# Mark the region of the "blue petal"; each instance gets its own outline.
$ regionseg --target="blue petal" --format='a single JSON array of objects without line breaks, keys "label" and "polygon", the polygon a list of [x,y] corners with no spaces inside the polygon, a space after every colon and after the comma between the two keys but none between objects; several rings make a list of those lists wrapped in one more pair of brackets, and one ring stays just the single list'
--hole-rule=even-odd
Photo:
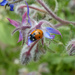
[{"label": "blue petal", "polygon": [[27,5],[27,12],[28,18],[28,22],[31,26],[30,16],[29,18],[29,7],[26,1],[25,2]]},{"label": "blue petal", "polygon": [[28,47],[33,41],[32,42],[28,36]]},{"label": "blue petal", "polygon": [[52,39],[54,39],[55,35],[51,35],[47,32],[44,32],[44,36],[47,38]]},{"label": "blue petal", "polygon": [[7,4],[9,2],[5,0],[1,1],[3,2],[0,2],[0,5],[3,6]]},{"label": "blue petal", "polygon": [[10,8],[10,11],[14,11],[14,8],[13,10],[14,6],[13,4],[9,4]]},{"label": "blue petal", "polygon": [[50,27],[46,27],[46,30],[51,33],[57,34],[61,35],[61,33],[57,30],[53,28]]},{"label": "blue petal", "polygon": [[29,7],[27,2],[25,0],[25,2],[27,5],[27,14],[29,17]]}]

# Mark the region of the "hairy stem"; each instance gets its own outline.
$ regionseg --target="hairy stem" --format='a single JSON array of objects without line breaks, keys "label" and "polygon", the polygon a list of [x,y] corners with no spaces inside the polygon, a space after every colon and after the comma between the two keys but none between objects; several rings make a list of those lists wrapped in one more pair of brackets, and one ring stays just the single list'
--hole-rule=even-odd
[{"label": "hairy stem", "polygon": [[[29,8],[39,11],[45,13],[47,13],[45,10],[41,9],[31,6],[29,6]],[[17,9],[21,8],[24,8],[28,6],[24,5],[20,7]]]},{"label": "hairy stem", "polygon": [[24,0],[18,0],[16,1],[10,1],[9,4],[12,4],[17,3],[22,1]]},{"label": "hairy stem", "polygon": [[66,24],[58,23],[60,24],[55,24],[55,26],[53,27],[57,28],[64,25],[65,26],[67,26],[67,24]]},{"label": "hairy stem", "polygon": [[52,17],[56,20],[63,24],[74,24],[75,26],[75,22],[64,20],[63,20],[60,18],[49,9],[43,1],[44,0],[37,0],[37,2],[41,4]]},{"label": "hairy stem", "polygon": [[34,46],[39,40],[38,40],[34,42],[30,48],[28,52],[30,52]]}]

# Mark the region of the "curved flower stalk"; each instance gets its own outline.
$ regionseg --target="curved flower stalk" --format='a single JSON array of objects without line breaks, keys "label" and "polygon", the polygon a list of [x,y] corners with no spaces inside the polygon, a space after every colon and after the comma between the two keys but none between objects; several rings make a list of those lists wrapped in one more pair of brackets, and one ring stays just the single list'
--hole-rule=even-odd
[{"label": "curved flower stalk", "polygon": [[[33,5],[29,5],[29,8],[31,8],[30,11],[31,14],[33,14],[33,10],[35,13],[34,9],[35,10],[48,14],[47,11],[44,10],[44,8],[39,6],[35,4],[31,4]],[[22,4],[23,5],[19,5],[16,9],[16,13],[19,9],[23,9],[27,7],[26,5]],[[57,12],[58,8],[58,4],[57,0],[55,0],[55,4],[56,4],[54,12]],[[39,8],[40,8],[40,9],[39,10]],[[31,11],[31,9],[32,9],[32,10]]]},{"label": "curved flower stalk", "polygon": [[75,39],[74,39],[70,41],[66,47],[66,49],[68,53],[68,54],[72,56],[73,55],[75,55]]},{"label": "curved flower stalk", "polygon": [[[30,12],[32,15],[34,11],[35,12],[34,10],[39,11],[45,13],[47,13],[43,8],[37,5],[33,4],[28,6],[30,7],[28,8],[32,8],[30,10]],[[16,10],[23,9],[23,8],[27,8],[27,5],[22,5],[24,4],[20,5],[19,5]],[[39,8],[40,8],[40,9],[39,10]]]},{"label": "curved flower stalk", "polygon": [[[30,10],[30,14],[31,18],[38,20],[38,16],[40,13],[41,17],[42,18],[45,20],[51,20],[52,19],[51,15],[50,17],[49,14],[41,7],[35,4],[31,4],[33,5],[29,5]],[[17,6],[16,5],[15,11],[17,14],[24,15],[22,14],[26,11],[27,5],[22,4]],[[42,12],[44,13],[41,13]]]},{"label": "curved flower stalk", "polygon": [[[31,18],[38,20],[38,15],[40,14],[43,19],[46,20],[52,20],[52,19],[51,15],[50,17],[46,10],[42,7],[38,6],[40,5],[34,4],[30,4],[32,5],[29,5],[30,10],[30,14]],[[27,5],[23,4],[19,4],[21,5],[16,6],[15,11],[17,14],[23,15],[26,10],[25,8],[27,8]],[[56,13],[58,10],[58,4],[57,0],[55,0],[55,4],[56,4],[54,12]],[[41,14],[41,12],[42,12],[42,13]]]},{"label": "curved flower stalk", "polygon": [[55,13],[51,11],[44,2],[43,0],[37,0],[38,3],[41,4],[50,15],[51,16],[56,20],[62,24],[63,25],[67,24],[71,24],[75,25],[75,22],[71,21],[63,20],[60,18],[55,14],[53,14]]},{"label": "curved flower stalk", "polygon": [[19,8],[24,5],[26,4],[21,4],[16,6],[15,7],[15,12],[16,14],[20,14],[22,16],[27,10],[24,8]]}]

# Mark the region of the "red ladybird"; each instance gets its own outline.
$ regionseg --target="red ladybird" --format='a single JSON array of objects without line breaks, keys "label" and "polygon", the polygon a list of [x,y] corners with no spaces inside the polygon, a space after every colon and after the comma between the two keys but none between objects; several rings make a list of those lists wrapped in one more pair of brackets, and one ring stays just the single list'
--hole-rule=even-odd
[{"label": "red ladybird", "polygon": [[30,35],[30,39],[31,41],[35,41],[42,38],[43,36],[43,31],[39,29],[37,29],[33,31]]}]

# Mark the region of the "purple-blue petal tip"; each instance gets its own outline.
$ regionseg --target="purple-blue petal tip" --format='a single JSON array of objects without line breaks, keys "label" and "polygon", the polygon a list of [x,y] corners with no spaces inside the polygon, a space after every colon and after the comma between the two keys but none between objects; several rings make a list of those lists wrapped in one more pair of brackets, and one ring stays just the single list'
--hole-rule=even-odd
[{"label": "purple-blue petal tip", "polygon": [[16,27],[20,26],[19,25],[19,23],[18,22],[13,20],[9,18],[7,18],[12,25]]},{"label": "purple-blue petal tip", "polygon": [[57,30],[53,28],[49,27],[46,27],[46,29],[48,32],[56,34],[61,35],[61,37],[62,37],[61,33]]},{"label": "purple-blue petal tip", "polygon": [[14,6],[13,4],[9,4],[10,8],[10,11],[14,11],[14,8],[13,10]]},{"label": "purple-blue petal tip", "polygon": [[27,6],[27,12],[28,18],[28,22],[31,26],[31,21],[29,15],[29,7],[27,2],[25,0],[25,2]]},{"label": "purple-blue petal tip", "polygon": [[28,36],[28,46],[30,46],[30,45],[33,41],[32,42]]},{"label": "purple-blue petal tip", "polygon": [[9,2],[5,0],[1,1],[3,2],[0,2],[0,5],[3,6],[7,4]]},{"label": "purple-blue petal tip", "polygon": [[54,39],[55,35],[50,35],[50,33],[46,32],[44,32],[44,36],[47,38],[52,39]]},{"label": "purple-blue petal tip", "polygon": [[25,2],[27,6],[27,14],[29,17],[29,7],[27,2],[25,0]]}]

